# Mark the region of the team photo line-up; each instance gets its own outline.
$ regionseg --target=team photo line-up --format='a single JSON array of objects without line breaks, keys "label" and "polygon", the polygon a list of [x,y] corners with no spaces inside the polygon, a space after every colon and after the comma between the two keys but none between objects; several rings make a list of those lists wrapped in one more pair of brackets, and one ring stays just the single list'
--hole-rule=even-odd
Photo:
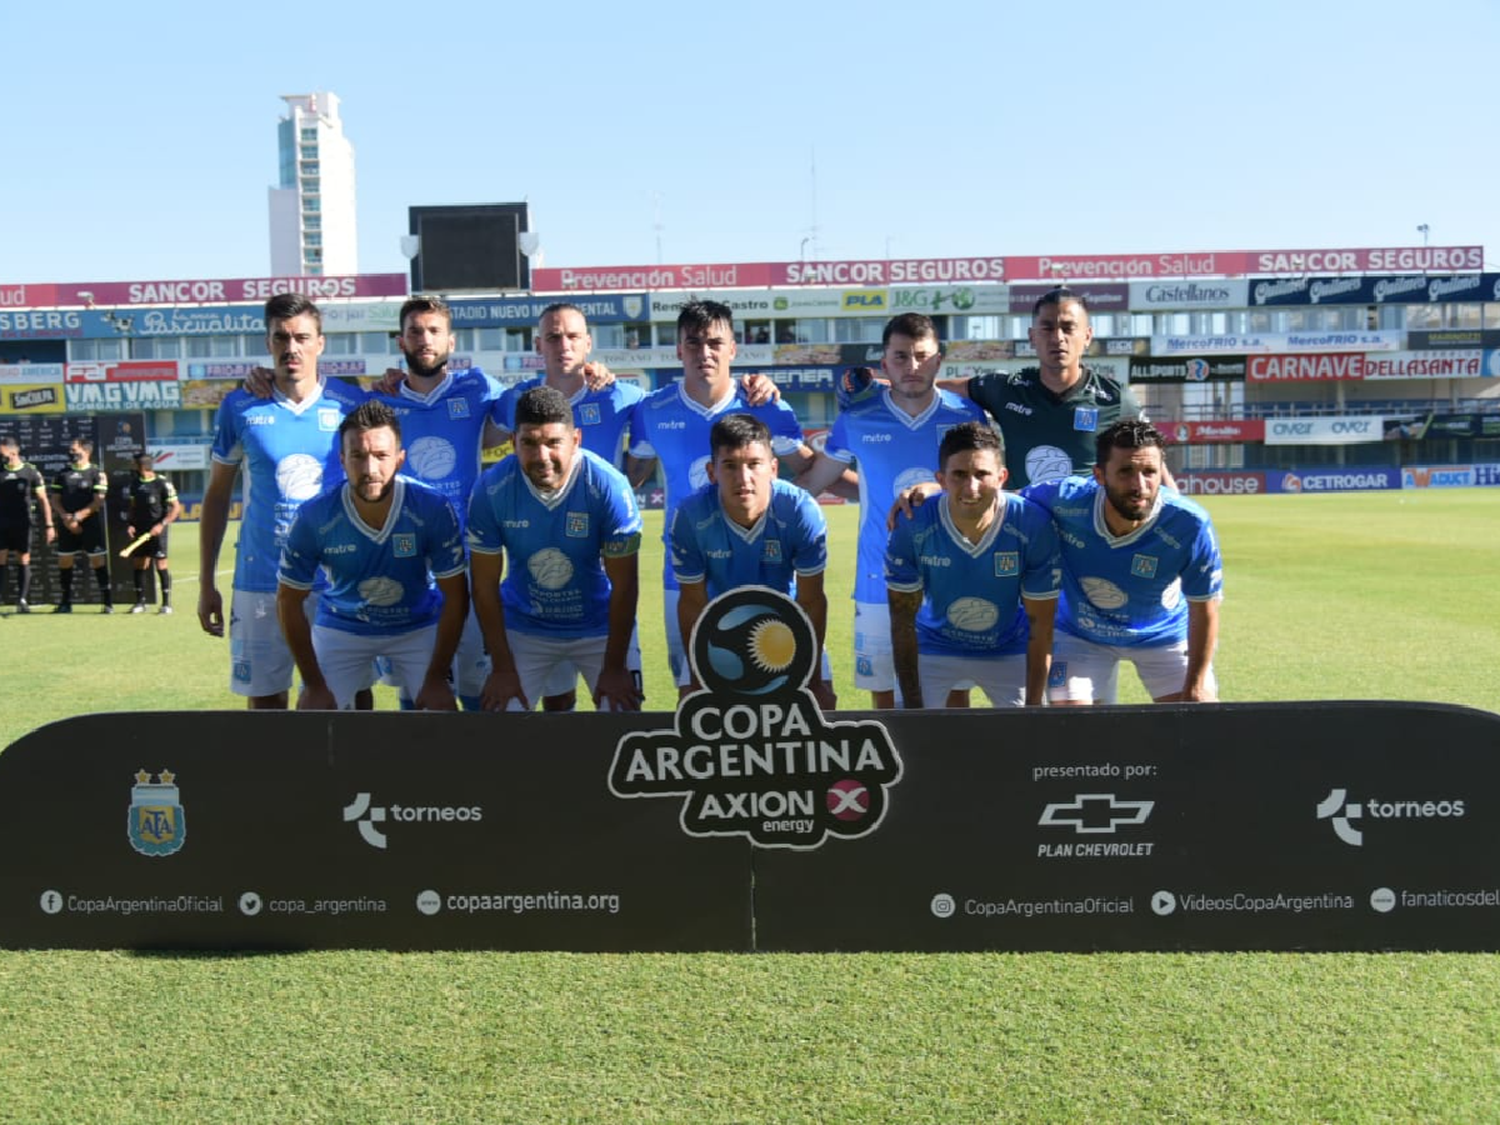
[{"label": "team photo line-up", "polygon": [[[965,706],[977,686],[994,706],[1113,702],[1122,660],[1132,663],[1154,701],[1211,701],[1222,566],[1211,522],[1202,508],[1178,494],[1164,462],[1164,443],[1126,387],[1082,362],[1093,336],[1083,296],[1059,287],[1037,300],[1030,331],[1037,367],[940,381],[941,346],[929,317],[904,313],[885,325],[880,372],[853,372],[839,385],[840,415],[816,452],[768,378],[735,379],[733,311],[714,301],[690,301],[678,316],[679,381],[648,394],[589,361],[592,342],[584,313],[566,302],[543,310],[537,336],[544,374],[506,389],[477,368],[451,369],[452,315],[442,298],[413,296],[401,307],[399,345],[406,364],[368,392],[318,374],[324,339],[319,308],[303,294],[278,294],[264,308],[272,364],[220,404],[200,525],[199,622],[210,635],[228,637],[232,689],[254,708],[286,708],[299,673],[298,708],[369,708],[377,679],[398,687],[403,709],[571,710],[580,674],[599,709],[638,710],[643,701],[636,615],[642,523],[635,492],[661,465],[665,484],[664,625],[671,671],[683,695],[697,689],[683,643],[709,600],[737,586],[766,585],[792,596],[812,623],[820,652],[810,689],[824,708],[836,707],[826,636],[827,525],[815,497],[826,492],[860,503],[854,600],[854,681],[876,707]],[[107,485],[85,442],[73,442],[73,464],[53,482],[45,521],[64,561],[63,611],[75,553],[87,555],[111,611],[98,519]],[[181,506],[143,454],[129,517],[138,591],[153,560],[170,613],[165,531]],[[216,575],[236,483],[244,471],[245,496],[227,621]],[[5,443],[5,514],[28,509],[42,482]],[[480,452],[509,440],[515,452],[484,470]],[[1,548],[28,559],[10,521]]]}]

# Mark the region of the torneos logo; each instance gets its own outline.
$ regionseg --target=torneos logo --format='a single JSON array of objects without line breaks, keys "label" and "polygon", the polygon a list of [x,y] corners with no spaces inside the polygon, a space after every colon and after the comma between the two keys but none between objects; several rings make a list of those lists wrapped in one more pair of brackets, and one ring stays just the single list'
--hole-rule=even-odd
[{"label": "torneos logo", "polygon": [[1349,801],[1347,789],[1335,787],[1316,807],[1317,818],[1329,820],[1336,836],[1350,846],[1362,846],[1364,833],[1354,822],[1367,818],[1371,820],[1403,820],[1463,818],[1466,814],[1465,800],[1461,799],[1427,800],[1388,800],[1373,798],[1361,802]]}]

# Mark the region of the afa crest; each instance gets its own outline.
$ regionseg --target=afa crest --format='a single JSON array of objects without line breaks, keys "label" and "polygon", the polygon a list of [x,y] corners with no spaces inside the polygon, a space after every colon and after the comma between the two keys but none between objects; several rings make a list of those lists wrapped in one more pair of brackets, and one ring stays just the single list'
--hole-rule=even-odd
[{"label": "afa crest", "polygon": [[162,770],[156,783],[152,783],[149,771],[141,770],[136,774],[128,814],[128,837],[134,850],[144,855],[158,857],[174,854],[182,848],[186,837],[185,813],[180,801],[179,789],[174,783],[176,775],[168,770]]}]

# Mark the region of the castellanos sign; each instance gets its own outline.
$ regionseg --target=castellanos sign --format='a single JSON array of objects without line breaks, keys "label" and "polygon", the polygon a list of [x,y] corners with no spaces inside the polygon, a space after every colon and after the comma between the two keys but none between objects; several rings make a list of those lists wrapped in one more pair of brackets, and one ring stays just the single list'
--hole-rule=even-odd
[{"label": "castellanos sign", "polygon": [[812,624],[796,602],[767,587],[741,587],[716,598],[705,608],[692,634],[689,657],[702,690],[680,701],[673,729],[627,733],[617,744],[609,778],[609,789],[620,798],[682,797],[681,826],[691,836],[743,836],[758,846],[806,850],[820,847],[829,837],[852,839],[869,835],[880,826],[904,767],[885,726],[876,720],[827,721],[807,685],[817,663],[818,649]]}]

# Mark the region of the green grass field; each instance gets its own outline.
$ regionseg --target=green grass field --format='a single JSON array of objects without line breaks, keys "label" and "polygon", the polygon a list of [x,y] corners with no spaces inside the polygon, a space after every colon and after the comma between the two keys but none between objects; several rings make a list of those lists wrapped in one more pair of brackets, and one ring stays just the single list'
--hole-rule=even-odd
[{"label": "green grass field", "polygon": [[[1500,1118],[1500,958],[1488,955],[571,955],[331,953],[239,956],[0,952],[0,1121],[798,1121],[1177,1120],[1490,1121]],[[1218,674],[1226,700],[1401,699],[1446,701],[1500,711],[1493,657],[1500,649],[1500,490],[1211,499],[1227,566]],[[226,647],[197,630],[194,528],[183,524],[175,538],[178,614],[7,618],[1,745],[53,719],[90,711],[228,708]],[[849,676],[854,509],[833,509],[830,641],[843,703],[862,707]],[[652,705],[666,708],[674,697],[661,656],[654,582],[644,580],[641,616]],[[642,573],[655,574],[661,546],[653,537]],[[1125,701],[1143,698],[1127,674]]]}]

